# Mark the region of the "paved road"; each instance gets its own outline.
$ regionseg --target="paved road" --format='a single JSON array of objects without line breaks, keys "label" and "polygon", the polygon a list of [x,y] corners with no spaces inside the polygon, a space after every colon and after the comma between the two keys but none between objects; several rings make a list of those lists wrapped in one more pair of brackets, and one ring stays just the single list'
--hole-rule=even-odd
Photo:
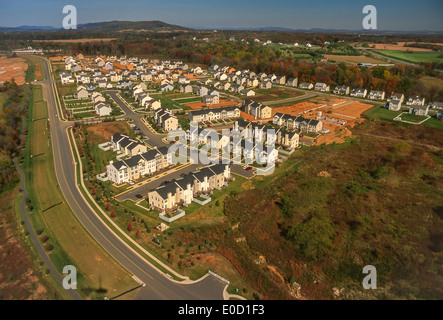
[{"label": "paved road", "polygon": [[[190,284],[181,284],[168,279],[137,254],[106,226],[91,208],[75,185],[75,170],[74,161],[66,129],[70,124],[60,121],[58,117],[54,93],[51,85],[52,81],[48,61],[39,57],[44,63],[45,79],[42,83],[44,96],[47,102],[51,129],[51,138],[54,156],[55,169],[58,182],[68,204],[76,216],[86,229],[108,253],[131,273],[132,273],[147,285],[139,293],[137,297],[141,299],[160,299],[179,300],[184,299],[188,300],[199,299],[223,299],[223,289],[227,285],[211,275],[196,283]],[[98,263],[97,268],[101,268]]]},{"label": "paved road", "polygon": [[140,130],[148,139],[148,144],[154,147],[169,146],[165,143],[161,140],[167,135],[165,134],[158,134],[151,131],[141,120],[144,116],[141,114],[136,113],[121,100],[117,95],[120,91],[113,90],[112,90],[102,92],[111,96],[111,97],[125,113],[125,118],[133,120],[134,123]]}]

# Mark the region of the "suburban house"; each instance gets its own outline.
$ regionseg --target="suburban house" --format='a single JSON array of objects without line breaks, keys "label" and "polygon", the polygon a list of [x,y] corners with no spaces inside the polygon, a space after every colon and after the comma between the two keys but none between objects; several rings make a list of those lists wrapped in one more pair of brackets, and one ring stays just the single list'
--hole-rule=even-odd
[{"label": "suburban house", "polygon": [[271,89],[272,87],[272,83],[269,81],[262,81],[261,83],[260,81],[259,88],[260,89]]},{"label": "suburban house", "polygon": [[178,128],[178,120],[171,112],[164,109],[159,109],[154,112],[154,119],[163,129],[164,130],[168,132],[174,130]]},{"label": "suburban house", "polygon": [[271,108],[260,103],[250,99],[247,99],[243,101],[242,107],[242,111],[253,116],[254,118],[259,119],[264,119],[271,118],[272,110]]},{"label": "suburban house", "polygon": [[64,71],[65,72],[60,72],[61,83],[64,84],[73,84],[75,81],[71,74],[71,73]]},{"label": "suburban house", "polygon": [[143,153],[147,151],[147,147],[143,144],[142,144],[135,140],[130,138],[123,134],[117,133],[111,136],[111,146],[112,150],[117,151],[121,151],[124,155],[129,156],[135,156],[135,155]]},{"label": "suburban house", "polygon": [[253,90],[249,89],[243,89],[245,90],[241,90],[239,93],[242,95],[249,96],[247,97],[251,96],[255,96],[255,92]]},{"label": "suburban house", "polygon": [[79,86],[78,88],[77,86],[77,91],[76,95],[77,99],[88,99],[89,97],[89,93],[84,86]]},{"label": "suburban house", "polygon": [[327,84],[319,82],[318,81],[315,85],[315,91],[326,92],[330,90],[330,88]]},{"label": "suburban house", "polygon": [[197,95],[202,97],[208,95],[209,93],[207,88],[202,86],[203,87],[199,87],[196,89],[196,93]]},{"label": "suburban house", "polygon": [[348,95],[350,91],[350,86],[340,85],[335,87],[333,92],[334,94],[343,95]]},{"label": "suburban house", "polygon": [[174,90],[174,86],[169,83],[168,83],[161,85],[160,88],[161,91],[172,91]]},{"label": "suburban house", "polygon": [[300,83],[299,88],[302,89],[308,89],[310,90],[314,87],[312,83]]},{"label": "suburban house", "polygon": [[206,104],[218,104],[219,102],[219,96],[217,95],[207,95],[202,97],[202,102]]},{"label": "suburban house", "polygon": [[375,100],[384,100],[385,96],[385,92],[383,91],[371,90],[368,95],[368,99]]},{"label": "suburban house", "polygon": [[404,100],[404,95],[399,93],[392,93],[385,106],[387,108],[391,111],[399,111],[401,110],[401,106]]},{"label": "suburban house", "polygon": [[189,84],[181,84],[180,87],[180,92],[185,93],[192,93],[193,91],[193,87]]},{"label": "suburban house", "polygon": [[361,88],[356,88],[358,89],[353,89],[350,94],[350,96],[355,97],[365,98],[367,94],[367,89]]},{"label": "suburban house", "polygon": [[111,114],[112,110],[111,106],[109,104],[101,102],[98,102],[94,104],[94,108],[97,115],[101,117],[104,116],[108,116]]},{"label": "suburban house", "polygon": [[424,106],[425,102],[425,99],[421,97],[416,96],[414,97],[410,97],[406,103],[407,106]]},{"label": "suburban house", "polygon": [[297,87],[298,82],[298,78],[289,78],[286,84],[287,86],[296,87]]},{"label": "suburban house", "polygon": [[429,109],[429,105],[410,105],[409,108],[409,114],[411,114],[421,116],[427,116],[428,114]]}]

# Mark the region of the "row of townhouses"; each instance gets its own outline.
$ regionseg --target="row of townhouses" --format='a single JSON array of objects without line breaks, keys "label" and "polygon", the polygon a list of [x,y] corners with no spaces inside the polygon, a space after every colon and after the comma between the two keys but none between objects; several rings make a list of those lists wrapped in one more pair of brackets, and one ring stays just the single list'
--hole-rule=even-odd
[{"label": "row of townhouses", "polygon": [[228,107],[222,107],[207,109],[193,110],[188,113],[190,121],[195,121],[200,122],[220,120],[240,118],[240,108],[236,106],[230,106]]},{"label": "row of townhouses", "polygon": [[164,146],[159,148],[151,149],[139,154],[134,155],[127,159],[121,160],[116,162],[110,161],[110,163],[107,167],[107,175],[108,179],[118,185],[121,184],[130,182],[140,178],[145,175],[152,174],[169,166],[172,162],[171,155],[168,155],[168,149]]},{"label": "row of townhouses", "polygon": [[202,193],[206,194],[211,192],[214,189],[220,189],[226,185],[231,176],[230,166],[222,164],[216,164],[203,168],[185,175],[183,177],[164,183],[160,186],[148,194],[148,202],[150,207],[160,211],[177,208],[183,205],[187,206],[191,203],[193,198],[196,197]]},{"label": "row of townhouses", "polygon": [[273,124],[280,126],[284,126],[290,130],[297,130],[301,132],[315,133],[319,133],[323,129],[322,125],[322,121],[313,119],[308,119],[301,116],[295,116],[287,114],[281,113],[276,113],[273,117]]}]

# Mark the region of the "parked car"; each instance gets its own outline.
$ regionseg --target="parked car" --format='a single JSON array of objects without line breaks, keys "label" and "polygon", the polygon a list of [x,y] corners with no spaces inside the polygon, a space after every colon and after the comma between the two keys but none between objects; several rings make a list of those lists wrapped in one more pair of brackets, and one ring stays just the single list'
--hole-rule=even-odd
[{"label": "parked car", "polygon": [[249,166],[249,167],[246,168],[246,171],[249,171],[253,168]]},{"label": "parked car", "polygon": [[135,197],[139,199],[143,198],[144,197],[140,194],[136,194]]}]

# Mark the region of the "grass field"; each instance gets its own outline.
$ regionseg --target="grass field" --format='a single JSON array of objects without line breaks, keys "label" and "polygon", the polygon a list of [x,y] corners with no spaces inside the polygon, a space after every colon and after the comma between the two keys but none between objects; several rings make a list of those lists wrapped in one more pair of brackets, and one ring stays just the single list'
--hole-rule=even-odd
[{"label": "grass field", "polygon": [[[376,119],[381,120],[392,122],[403,125],[413,125],[402,122],[392,120],[401,113],[406,111],[392,111],[380,106],[376,106],[366,111],[362,114],[369,119],[372,120]],[[438,120],[434,118],[431,118],[420,124],[424,126],[443,129],[443,121]],[[407,114],[403,114],[402,117],[403,120],[413,122],[417,122],[422,121],[425,117],[421,117]]]},{"label": "grass field", "polygon": [[379,53],[389,57],[395,58],[401,60],[408,62],[417,63],[430,63],[434,62],[443,63],[443,57],[441,57],[441,53],[437,52],[410,52],[398,50],[380,50]]},{"label": "grass field", "polygon": [[101,299],[105,296],[114,296],[138,285],[131,278],[129,274],[106,253],[84,229],[67,204],[58,186],[54,170],[52,150],[47,120],[48,115],[46,103],[42,99],[42,90],[39,85],[33,88],[34,100],[30,112],[29,119],[44,119],[36,121],[28,120],[27,148],[24,155],[24,163],[23,167],[26,175],[26,183],[30,207],[27,209],[33,213],[29,215],[35,230],[48,238],[44,243],[56,268],[61,271],[65,265],[71,264],[77,267],[78,273],[78,291],[80,295],[94,299]]},{"label": "grass field", "polygon": [[364,56],[360,56],[340,55],[324,55],[325,58],[328,58],[328,60],[333,61],[349,63],[353,64],[362,63],[383,64],[387,62],[380,59],[376,59],[371,57]]},{"label": "grass field", "polygon": [[429,89],[433,87],[437,87],[439,90],[443,90],[443,79],[442,79],[435,77],[423,77],[418,80],[422,83]]}]

